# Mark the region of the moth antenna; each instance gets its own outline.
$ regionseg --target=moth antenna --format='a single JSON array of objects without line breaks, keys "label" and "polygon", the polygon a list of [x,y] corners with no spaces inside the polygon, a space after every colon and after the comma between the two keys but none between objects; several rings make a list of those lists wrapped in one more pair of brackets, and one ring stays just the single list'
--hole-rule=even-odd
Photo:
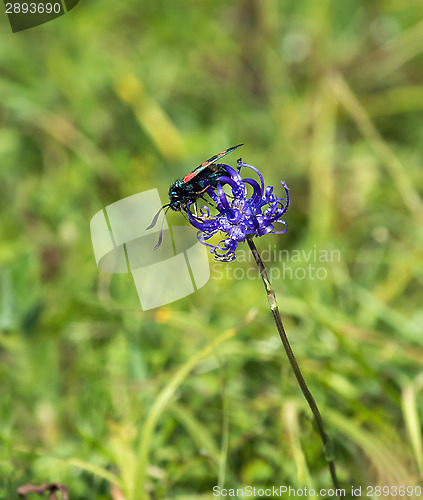
[{"label": "moth antenna", "polygon": [[163,209],[170,206],[170,204],[164,204],[159,210],[154,217],[151,223],[146,229],[147,230],[151,229],[152,228],[156,225],[158,218],[160,214]]},{"label": "moth antenna", "polygon": [[[159,236],[158,241],[154,248],[154,251],[158,249],[162,243],[163,238],[164,224],[166,219],[166,215],[170,207],[170,203],[168,206],[167,204],[167,208],[164,213],[161,229]],[[162,209],[164,208],[163,206]],[[158,213],[156,216],[157,217]]]}]

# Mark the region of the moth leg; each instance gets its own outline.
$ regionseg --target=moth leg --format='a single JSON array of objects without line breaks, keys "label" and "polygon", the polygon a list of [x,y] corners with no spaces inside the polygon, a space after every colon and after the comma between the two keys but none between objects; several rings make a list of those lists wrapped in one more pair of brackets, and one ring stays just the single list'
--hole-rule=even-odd
[{"label": "moth leg", "polygon": [[207,190],[210,186],[211,185],[207,185],[205,188],[197,193],[195,194],[198,196],[199,196]]}]

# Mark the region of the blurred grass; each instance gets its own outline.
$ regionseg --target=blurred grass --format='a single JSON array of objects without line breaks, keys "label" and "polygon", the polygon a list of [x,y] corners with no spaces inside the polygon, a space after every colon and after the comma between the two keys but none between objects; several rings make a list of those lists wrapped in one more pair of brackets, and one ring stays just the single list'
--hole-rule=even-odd
[{"label": "blurred grass", "polygon": [[[252,265],[246,261],[213,267],[212,280],[193,295],[155,311],[142,312],[130,276],[105,275],[95,267],[88,222],[100,208],[132,194],[158,186],[164,200],[170,184],[212,154],[243,141],[242,159],[260,168],[271,185],[286,180],[293,202],[287,214],[288,234],[257,241],[261,250],[340,250],[341,261],[313,263],[327,271],[327,279],[294,279],[304,262],[286,261],[267,264],[274,269],[291,268],[294,274],[274,282],[289,337],[332,436],[342,485],[422,485],[422,241],[422,149],[423,5],[415,1],[341,2],[232,1],[178,2],[94,0],[41,27],[13,35],[2,14],[0,62],[0,158],[2,187],[0,230],[0,498],[15,499],[18,484],[57,481],[67,484],[73,499],[143,498],[211,499],[213,485],[235,488],[250,484],[326,488],[331,485],[320,443],[278,340],[259,279],[236,279]],[[181,224],[180,214],[170,214],[170,224]]]}]

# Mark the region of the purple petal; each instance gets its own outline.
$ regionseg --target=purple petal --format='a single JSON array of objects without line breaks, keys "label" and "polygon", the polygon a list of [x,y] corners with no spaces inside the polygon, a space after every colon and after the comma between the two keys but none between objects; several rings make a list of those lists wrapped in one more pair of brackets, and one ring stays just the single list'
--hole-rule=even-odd
[{"label": "purple petal", "polygon": [[232,178],[225,176],[220,176],[218,180],[220,183],[225,184],[225,183],[230,185],[235,196],[238,194],[238,196],[242,194],[244,187],[243,185],[240,185],[235,182]]},{"label": "purple petal", "polygon": [[227,171],[233,180],[238,184],[242,184],[242,178],[238,172],[234,169],[231,167],[227,165],[222,165]]},{"label": "purple petal", "polygon": [[216,194],[213,190],[212,188],[208,188],[206,192],[210,197],[216,204],[217,206],[221,205],[219,197]]},{"label": "purple petal", "polygon": [[224,208],[228,211],[230,210],[230,207],[226,197],[226,194],[223,189],[220,183],[218,184],[217,185],[217,189],[220,201]]},{"label": "purple petal", "polygon": [[261,196],[263,195],[264,189],[264,180],[262,175],[260,171],[255,167],[251,165],[245,163],[239,160],[238,163],[239,167],[244,167],[249,168],[256,172],[260,179],[261,185]]},{"label": "purple petal", "polygon": [[212,231],[218,229],[218,220],[214,219],[203,219],[194,217],[190,212],[188,212],[189,220],[190,224],[199,229],[203,231]]},{"label": "purple petal", "polygon": [[280,223],[286,226],[284,230],[278,231],[272,231],[272,234],[283,234],[287,231],[288,227],[288,226],[286,222],[282,220],[279,220],[275,222]]},{"label": "purple petal", "polygon": [[227,215],[229,223],[234,225],[239,223],[242,219],[242,213],[237,209],[231,209],[230,212],[229,211]]},{"label": "purple petal", "polygon": [[244,182],[252,186],[253,188],[253,193],[250,199],[250,204],[255,204],[261,199],[262,193],[259,184],[253,179],[247,178],[243,180],[245,181]]},{"label": "purple petal", "polygon": [[281,181],[281,183],[283,186],[285,190],[286,194],[286,202],[285,206],[283,210],[283,212],[284,214],[287,210],[289,206],[289,200],[290,202],[289,195],[289,189],[285,182],[283,181]]}]

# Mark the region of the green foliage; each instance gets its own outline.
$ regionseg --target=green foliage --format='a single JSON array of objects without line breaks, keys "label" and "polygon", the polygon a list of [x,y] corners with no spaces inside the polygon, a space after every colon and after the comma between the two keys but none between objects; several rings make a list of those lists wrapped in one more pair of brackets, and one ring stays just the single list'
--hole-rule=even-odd
[{"label": "green foliage", "polygon": [[[422,484],[423,363],[421,294],[422,274],[423,171],[421,167],[423,83],[423,7],[417,2],[381,1],[299,2],[245,0],[192,2],[94,0],[80,3],[71,13],[43,26],[12,35],[3,15],[0,60],[0,161],[2,189],[0,223],[0,498],[14,499],[18,485],[60,482],[67,485],[72,499],[212,498],[213,485],[231,488],[277,485],[317,489],[331,486],[322,446],[277,336],[260,279],[239,278],[254,266],[252,260],[212,265],[211,280],[193,295],[157,310],[142,312],[130,275],[106,275],[96,268],[89,232],[89,220],[100,208],[132,194],[158,187],[164,200],[169,185],[210,155],[243,141],[242,159],[260,168],[271,185],[283,179],[290,188],[292,204],[287,214],[288,234],[258,239],[258,250],[271,250],[273,262],[268,262],[288,336],[331,436],[340,479],[344,486]],[[308,265],[324,269],[326,280],[301,273]],[[339,250],[340,258],[319,262],[320,251]],[[181,224],[180,214],[170,214],[170,224]],[[293,255],[304,250],[300,263]]]}]

